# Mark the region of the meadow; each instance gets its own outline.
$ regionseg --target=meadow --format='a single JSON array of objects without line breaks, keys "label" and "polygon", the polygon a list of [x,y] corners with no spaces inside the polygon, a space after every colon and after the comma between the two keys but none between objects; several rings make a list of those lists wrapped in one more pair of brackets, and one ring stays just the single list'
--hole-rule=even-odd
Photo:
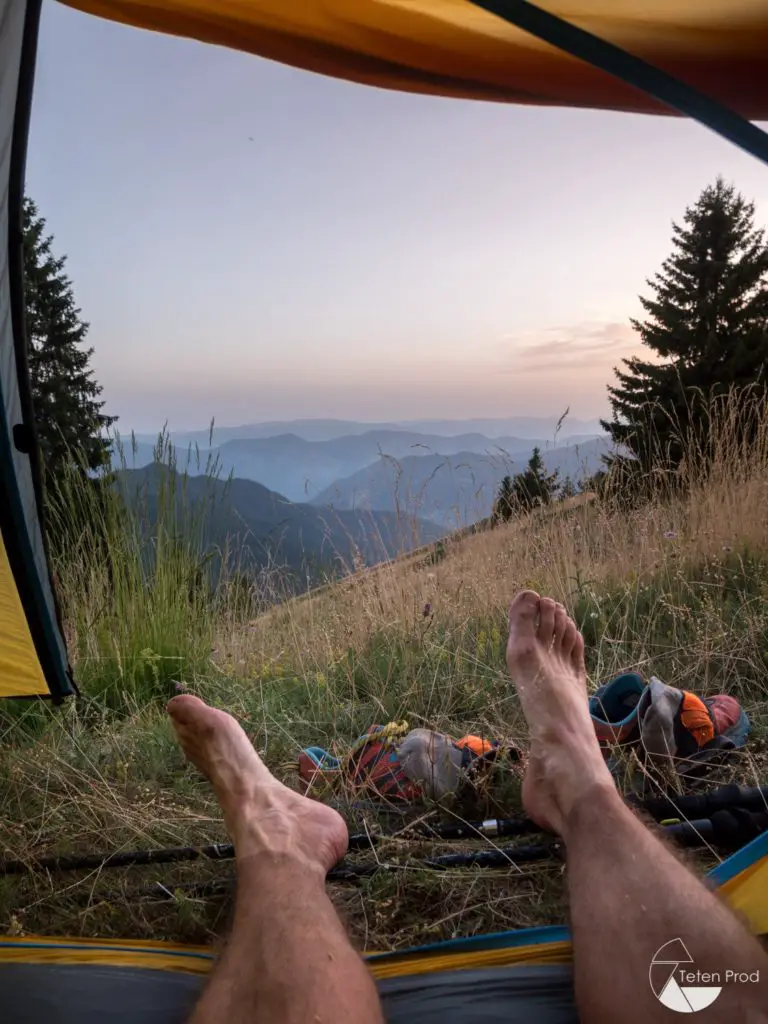
[{"label": "meadow", "polygon": [[[504,668],[506,609],[516,591],[526,586],[563,601],[585,634],[590,688],[629,668],[704,695],[725,691],[738,697],[753,722],[750,743],[720,777],[764,785],[768,780],[768,412],[749,444],[739,438],[740,403],[733,402],[715,419],[705,453],[692,446],[679,472],[654,480],[644,502],[627,502],[619,489],[448,539],[437,547],[362,571],[299,598],[280,600],[279,577],[248,583],[236,569],[218,571],[213,586],[198,585],[210,560],[200,526],[206,509],[184,507],[183,493],[165,493],[153,524],[150,558],[143,510],[114,501],[96,502],[91,489],[76,484],[52,498],[51,530],[70,538],[55,550],[55,570],[71,657],[82,696],[61,706],[7,702],[0,710],[0,843],[7,858],[31,861],[41,856],[226,842],[223,826],[206,782],[183,760],[163,706],[175,692],[192,692],[237,716],[274,773],[295,786],[297,754],[311,743],[341,755],[370,724],[401,721],[458,734],[480,733],[526,746],[518,700]],[[556,859],[495,869],[466,868],[437,872],[418,866],[426,852],[450,852],[456,846],[412,839],[396,814],[354,806],[348,795],[337,795],[355,831],[378,828],[392,835],[374,853],[390,869],[329,888],[356,941],[365,950],[396,948],[458,935],[565,920],[563,864]],[[0,929],[6,933],[174,939],[210,943],[226,932],[232,898],[232,863],[202,861],[61,874],[42,871],[0,878]],[[478,812],[518,813],[521,768],[512,765]],[[236,567],[236,551],[219,561]],[[701,867],[717,859],[710,850]]]}]

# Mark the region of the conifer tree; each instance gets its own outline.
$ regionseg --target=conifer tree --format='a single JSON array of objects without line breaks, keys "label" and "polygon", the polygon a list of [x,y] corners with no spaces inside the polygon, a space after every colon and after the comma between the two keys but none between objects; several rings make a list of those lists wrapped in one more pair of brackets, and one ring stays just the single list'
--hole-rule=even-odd
[{"label": "conifer tree", "polygon": [[564,500],[574,497],[578,494],[576,485],[569,474],[563,482],[559,491],[559,499]]},{"label": "conifer tree", "polygon": [[656,275],[647,282],[653,294],[639,299],[648,318],[631,322],[643,342],[658,357],[652,361],[634,357],[623,361],[625,369],[615,369],[617,383],[608,388],[613,420],[602,423],[615,444],[625,446],[634,457],[634,465],[644,471],[677,467],[683,457],[686,441],[706,442],[708,415],[714,401],[733,388],[765,388],[768,353],[768,249],[764,231],[755,227],[755,207],[720,177],[684,214],[682,225],[673,224],[673,250]]},{"label": "conifer tree", "polygon": [[524,512],[529,511],[539,506],[549,504],[559,491],[559,475],[558,470],[551,474],[547,473],[539,447],[534,447],[533,451],[526,468],[523,472],[515,476],[512,483],[515,507]]},{"label": "conifer tree", "polygon": [[101,388],[95,380],[90,364],[93,349],[83,346],[89,325],[80,318],[80,309],[76,306],[71,282],[64,272],[66,257],[56,257],[53,252],[53,237],[46,234],[45,223],[32,199],[24,198],[24,249],[25,304],[29,367],[36,424],[46,476],[55,478],[74,465],[95,471],[109,460],[109,443],[103,432],[115,419],[102,413]]},{"label": "conifer tree", "polygon": [[514,494],[511,475],[505,475],[501,482],[494,505],[493,512],[493,519],[496,521],[508,521],[512,516],[514,512]]}]

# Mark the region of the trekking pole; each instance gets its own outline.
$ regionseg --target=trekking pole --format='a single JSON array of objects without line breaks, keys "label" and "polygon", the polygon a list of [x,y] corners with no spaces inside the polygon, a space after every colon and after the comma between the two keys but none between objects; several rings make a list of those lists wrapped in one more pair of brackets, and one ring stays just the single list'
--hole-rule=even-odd
[{"label": "trekking pole", "polygon": [[[523,846],[434,857],[424,861],[411,861],[404,863],[377,861],[349,864],[343,861],[329,870],[326,876],[326,882],[339,883],[352,882],[381,873],[402,873],[415,870],[444,871],[451,868],[467,866],[489,867],[508,867],[512,864],[545,860],[557,853],[558,843],[547,845]],[[204,881],[165,884],[158,881],[152,885],[128,891],[132,899],[144,897],[170,901],[180,895],[191,899],[227,895],[234,891],[236,884],[234,879],[212,879]],[[121,894],[108,893],[99,898],[114,902],[119,898],[123,898]],[[94,900],[94,894],[90,889],[86,895],[89,901]]]},{"label": "trekking pole", "polygon": [[750,811],[738,806],[717,811],[707,818],[668,824],[662,827],[663,832],[677,843],[687,847],[695,847],[709,845],[732,851],[739,849],[760,835],[768,831],[768,811]]},{"label": "trekking pole", "polygon": [[109,854],[96,853],[79,856],[51,856],[26,860],[12,860],[0,861],[0,873],[7,875],[38,871],[62,872],[80,870],[100,870],[104,868],[110,868],[170,863],[203,859],[212,860],[226,860],[234,857],[234,846],[230,844],[211,844],[198,847],[191,846],[127,851]]},{"label": "trekking pole", "polygon": [[[62,872],[95,870],[201,860],[226,860],[234,858],[235,852],[233,844],[211,844],[200,846],[188,846],[78,855],[55,855],[25,860],[0,860],[0,874],[10,875],[36,871]],[[419,823],[403,831],[416,831],[420,837],[449,840],[519,834],[540,831],[536,825],[528,819],[494,819],[473,824],[428,825]],[[349,850],[370,848],[380,840],[392,837],[376,833],[357,833],[349,836]]]},{"label": "trekking pole", "polygon": [[[502,868],[554,858],[562,857],[565,848],[558,841],[546,844],[512,846],[439,855],[421,861],[413,860],[402,863],[375,861],[353,864],[342,861],[327,873],[326,880],[335,883],[351,882],[380,873],[406,872],[410,870],[443,871],[461,867]],[[740,807],[717,812],[710,818],[681,822],[663,827],[663,832],[678,843],[689,848],[711,845],[722,845],[737,848],[762,833],[768,831],[768,812],[750,812]],[[131,892],[132,898],[174,899],[179,895],[191,898],[203,898],[230,894],[236,886],[233,879],[213,879],[201,882],[190,882],[167,886],[160,882]],[[89,890],[88,899],[94,896]]]},{"label": "trekking pole", "polygon": [[628,802],[643,809],[657,820],[661,821],[671,818],[706,818],[721,810],[736,808],[759,812],[768,809],[768,786],[758,787],[746,787],[735,784],[730,784],[707,793],[674,797],[659,797],[640,800],[629,798]]},{"label": "trekking pole", "polygon": [[[768,811],[768,787],[746,787],[733,784],[724,786],[709,793],[672,798],[662,797],[643,800],[631,797],[627,798],[627,803],[646,812],[657,821],[689,819],[701,820],[710,818],[718,812],[739,809],[756,812]],[[541,828],[529,818],[521,817],[511,818],[493,818],[479,822],[431,823],[421,822],[413,827],[420,836],[451,840],[520,835],[542,832]],[[365,845],[366,835],[352,836],[350,843],[357,839],[361,845]],[[402,832],[409,832],[409,826],[405,825]]]},{"label": "trekking pole", "polygon": [[[675,819],[663,829],[671,837],[687,845],[695,845],[694,836],[704,837],[735,849],[768,828],[758,824],[762,814],[768,813],[768,786],[751,788],[732,785],[699,796],[633,801],[634,805],[645,810],[658,820]],[[229,860],[235,856],[233,844],[210,844],[202,846],[190,846],[79,855],[68,855],[0,861],[0,874],[9,875],[40,871],[59,872],[150,865],[199,860]],[[445,824],[420,822],[405,827],[395,836],[378,833],[359,833],[349,836],[349,850],[368,849],[383,840],[399,837],[408,838],[407,832],[415,832],[420,838],[447,841],[515,836],[543,831],[530,818],[518,817],[493,819],[472,823],[458,822]],[[682,821],[683,816],[694,820]]]}]

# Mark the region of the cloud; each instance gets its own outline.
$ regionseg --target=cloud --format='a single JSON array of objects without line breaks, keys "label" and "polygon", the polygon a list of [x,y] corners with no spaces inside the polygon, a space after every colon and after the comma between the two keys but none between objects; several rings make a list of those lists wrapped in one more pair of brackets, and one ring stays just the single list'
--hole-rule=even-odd
[{"label": "cloud", "polygon": [[551,327],[520,335],[507,335],[503,337],[502,370],[511,373],[529,373],[597,367],[615,363],[639,345],[640,338],[628,323],[590,321],[567,326]]}]

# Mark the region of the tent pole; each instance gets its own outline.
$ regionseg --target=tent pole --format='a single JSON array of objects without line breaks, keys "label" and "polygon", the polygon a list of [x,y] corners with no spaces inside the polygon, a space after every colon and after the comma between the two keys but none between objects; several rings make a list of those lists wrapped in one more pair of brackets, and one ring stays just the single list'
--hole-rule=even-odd
[{"label": "tent pole", "polygon": [[528,0],[469,0],[475,5],[561,50],[614,76],[650,95],[672,109],[694,119],[762,161],[768,164],[768,134],[724,105],[645,61],[577,26],[536,6]]}]

